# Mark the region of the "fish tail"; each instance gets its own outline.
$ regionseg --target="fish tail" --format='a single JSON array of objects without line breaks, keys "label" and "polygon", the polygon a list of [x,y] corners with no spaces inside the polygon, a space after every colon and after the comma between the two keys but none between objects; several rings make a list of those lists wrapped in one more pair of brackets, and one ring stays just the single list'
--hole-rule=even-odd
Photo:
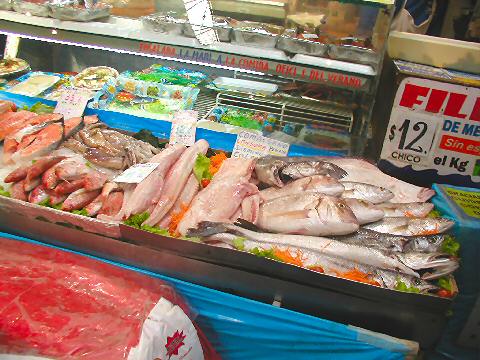
[{"label": "fish tail", "polygon": [[193,237],[205,237],[221,233],[229,232],[225,223],[214,222],[204,221],[198,224],[196,228],[191,228],[187,230],[187,235]]},{"label": "fish tail", "polygon": [[235,221],[234,225],[236,225],[245,229],[257,232],[263,232],[263,230],[253,223],[241,218],[240,218]]},{"label": "fish tail", "polygon": [[337,179],[341,179],[347,176],[348,174],[344,169],[332,163],[328,163],[327,161],[326,166],[329,170],[329,175]]}]

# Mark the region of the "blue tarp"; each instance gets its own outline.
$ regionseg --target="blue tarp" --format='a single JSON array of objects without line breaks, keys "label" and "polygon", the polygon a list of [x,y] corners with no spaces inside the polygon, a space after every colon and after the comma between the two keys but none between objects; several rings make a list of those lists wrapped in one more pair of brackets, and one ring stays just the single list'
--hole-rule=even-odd
[{"label": "blue tarp", "polygon": [[282,360],[280,359],[310,360],[317,359],[376,360],[404,359],[408,350],[407,346],[388,337],[380,338],[373,334],[355,328],[266,304],[254,301],[139,269],[38,242],[33,240],[0,232],[0,236],[55,248],[89,257],[164,280],[172,284],[198,315],[196,320],[212,344],[224,359],[252,360],[267,359]]},{"label": "blue tarp", "polygon": [[437,194],[432,201],[443,216],[451,219],[456,222],[453,233],[461,246],[460,250],[461,266],[455,273],[455,277],[459,290],[459,294],[455,299],[452,310],[453,314],[447,325],[434,355],[431,359],[475,360],[480,358],[480,351],[461,347],[456,344],[459,335],[480,293],[480,217],[480,212],[475,216],[468,215],[462,209],[448,194],[452,195],[465,202],[468,207],[467,211],[471,214],[475,211],[480,211],[480,193],[480,189],[467,188],[458,186],[433,184],[433,187]]}]

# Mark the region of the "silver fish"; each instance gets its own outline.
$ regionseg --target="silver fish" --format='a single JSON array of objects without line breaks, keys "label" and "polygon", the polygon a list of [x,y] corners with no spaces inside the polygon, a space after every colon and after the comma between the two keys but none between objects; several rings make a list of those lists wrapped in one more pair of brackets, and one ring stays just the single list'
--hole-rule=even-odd
[{"label": "silver fish", "polygon": [[444,233],[453,227],[455,223],[451,220],[443,218],[417,218],[395,217],[385,218],[382,220],[375,223],[365,225],[364,227],[368,229],[383,233],[386,233],[394,235],[407,236],[413,236],[434,235]]},{"label": "silver fish", "polygon": [[274,234],[251,231],[235,225],[224,223],[203,222],[199,224],[198,229],[190,229],[188,236],[210,236],[215,234],[228,232],[245,238],[252,241],[257,241],[261,243],[268,243],[280,246],[288,246],[307,249],[331,256],[342,258],[346,260],[356,262],[389,270],[398,271],[419,278],[419,274],[407,266],[397,258],[395,253],[386,253],[379,250],[355,245],[347,244],[331,239],[319,237],[296,235]]},{"label": "silver fish", "polygon": [[318,236],[339,235],[349,234],[358,230],[359,226],[357,219],[351,210],[342,199],[318,193],[308,192],[292,195],[277,198],[263,203],[260,207],[258,219],[256,224],[261,228],[267,231],[288,234],[294,234]]},{"label": "silver fish", "polygon": [[389,190],[385,188],[363,183],[341,181],[345,188],[345,190],[342,195],[343,198],[352,198],[369,201],[374,204],[378,204],[389,200],[393,198],[394,194]]},{"label": "silver fish", "polygon": [[452,273],[459,267],[458,259],[447,254],[439,253],[424,253],[409,252],[397,254],[397,258],[410,268],[416,270],[425,270],[429,269],[431,270],[422,275],[422,279],[429,280],[436,279]]},{"label": "silver fish", "polygon": [[261,191],[260,192],[260,197],[263,201],[267,201],[284,196],[308,192],[315,192],[333,196],[339,196],[344,190],[344,186],[337,180],[331,177],[322,175],[314,175],[316,176],[307,177],[293,181],[282,187],[270,187]]},{"label": "silver fish", "polygon": [[341,241],[345,243],[373,248],[385,251],[389,251],[402,252],[407,243],[412,239],[411,237],[393,236],[395,235],[385,234],[363,228],[360,228],[357,232],[348,235],[342,236],[337,236],[333,238],[339,241]]},{"label": "silver fish", "polygon": [[258,180],[264,184],[282,187],[290,181],[316,175],[328,175],[339,180],[348,174],[345,171],[332,163],[326,162],[315,157],[289,157],[267,156],[257,160],[255,169]]},{"label": "silver fish", "polygon": [[359,224],[362,225],[374,222],[381,220],[384,216],[384,212],[375,205],[368,201],[364,200],[357,199],[351,198],[344,198],[345,202],[350,208],[354,214],[357,219]]},{"label": "silver fish", "polygon": [[404,251],[422,252],[426,252],[430,253],[435,252],[440,252],[442,245],[445,240],[445,235],[441,234],[436,234],[438,235],[425,236],[405,237],[408,241],[404,247]]},{"label": "silver fish", "polygon": [[376,205],[385,212],[385,217],[403,217],[401,216],[410,217],[415,217],[422,218],[427,216],[434,208],[434,204],[426,202],[400,203],[392,203],[387,202]]}]

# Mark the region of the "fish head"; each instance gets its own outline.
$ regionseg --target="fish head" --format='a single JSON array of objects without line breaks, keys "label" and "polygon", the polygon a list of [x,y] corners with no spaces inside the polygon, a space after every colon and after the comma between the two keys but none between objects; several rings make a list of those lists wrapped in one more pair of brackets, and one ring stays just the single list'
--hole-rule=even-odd
[{"label": "fish head", "polygon": [[391,199],[395,196],[393,192],[390,190],[386,188],[382,187],[377,187],[376,191],[381,198],[385,199],[384,201],[392,200]]},{"label": "fish head", "polygon": [[357,218],[360,224],[364,224],[377,221],[384,217],[384,211],[376,206],[372,203],[368,201],[360,199],[349,198],[345,198],[344,201],[350,208]]},{"label": "fish head", "polygon": [[331,196],[323,196],[319,198],[316,208],[319,218],[326,222],[339,224],[339,226],[344,228],[344,231],[340,232],[336,232],[337,235],[346,234],[356,231],[359,227],[358,220],[353,212],[343,199]]},{"label": "fish head", "polygon": [[396,254],[397,258],[404,264],[410,268],[415,270],[443,268],[447,269],[451,269],[452,273],[458,266],[458,259],[447,254],[441,253],[429,253],[411,252],[402,253]]}]

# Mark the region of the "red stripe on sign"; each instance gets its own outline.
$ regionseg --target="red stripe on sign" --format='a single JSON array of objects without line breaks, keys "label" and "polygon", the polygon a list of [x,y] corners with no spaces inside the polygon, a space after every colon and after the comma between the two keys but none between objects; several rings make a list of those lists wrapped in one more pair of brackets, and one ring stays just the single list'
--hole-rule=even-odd
[{"label": "red stripe on sign", "polygon": [[478,156],[480,155],[480,141],[478,141],[456,137],[448,135],[443,135],[439,146],[441,149],[463,153]]}]

